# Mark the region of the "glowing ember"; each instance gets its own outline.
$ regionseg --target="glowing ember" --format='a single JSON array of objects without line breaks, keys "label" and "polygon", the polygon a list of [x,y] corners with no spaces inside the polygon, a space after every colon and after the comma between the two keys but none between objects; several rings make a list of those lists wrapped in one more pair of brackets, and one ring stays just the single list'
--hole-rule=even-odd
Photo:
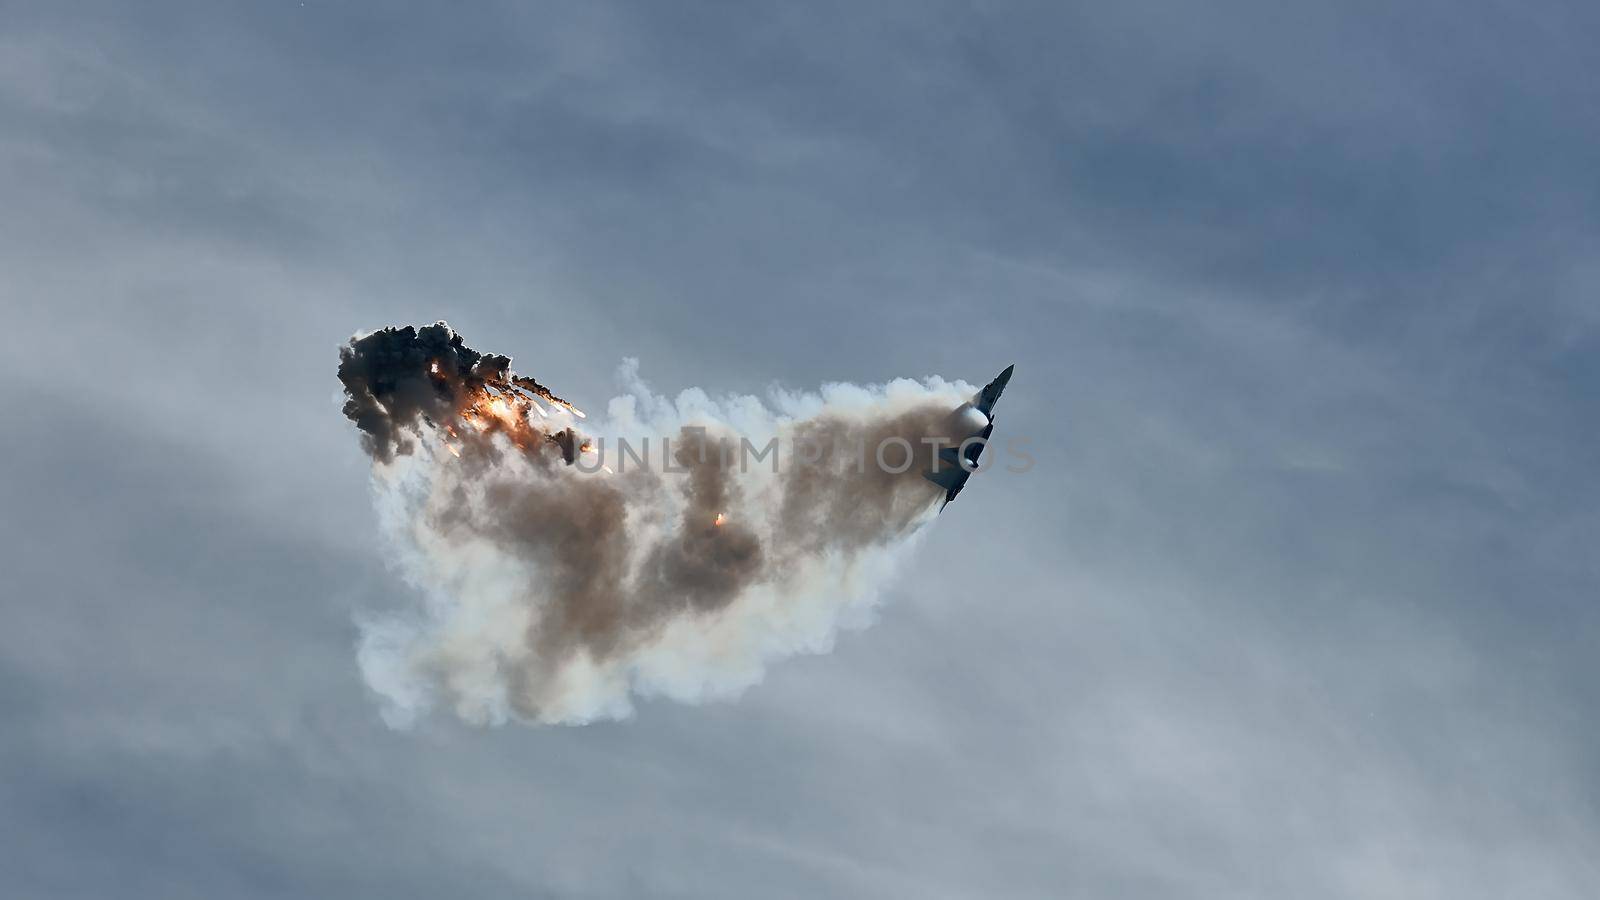
[{"label": "glowing ember", "polygon": [[456,458],[460,458],[461,454],[459,450],[453,445],[449,444],[445,444],[446,449]]},{"label": "glowing ember", "polygon": [[713,522],[714,526],[722,526],[726,520],[726,515],[723,513],[718,513]]}]

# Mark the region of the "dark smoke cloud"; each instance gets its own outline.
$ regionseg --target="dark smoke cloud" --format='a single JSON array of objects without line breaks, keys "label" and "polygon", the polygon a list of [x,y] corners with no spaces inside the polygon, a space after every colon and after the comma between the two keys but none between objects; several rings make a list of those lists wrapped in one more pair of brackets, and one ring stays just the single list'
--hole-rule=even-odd
[{"label": "dark smoke cloud", "polygon": [[560,406],[569,405],[535,380],[514,375],[510,356],[483,354],[466,347],[462,338],[443,321],[419,328],[412,326],[386,328],[352,340],[340,350],[339,378],[347,397],[342,411],[362,433],[364,448],[377,460],[390,463],[397,454],[411,454],[423,426],[451,421],[469,404],[493,387],[514,396],[520,388]]}]

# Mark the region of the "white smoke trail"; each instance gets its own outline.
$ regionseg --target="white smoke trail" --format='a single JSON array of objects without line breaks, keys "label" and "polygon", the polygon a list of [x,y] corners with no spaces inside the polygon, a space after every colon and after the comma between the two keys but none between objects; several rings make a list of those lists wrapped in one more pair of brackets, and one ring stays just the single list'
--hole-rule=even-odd
[{"label": "white smoke trail", "polygon": [[[584,423],[613,473],[545,463],[515,452],[455,459],[436,442],[374,466],[373,488],[380,521],[395,563],[419,596],[413,608],[360,621],[359,664],[366,682],[382,699],[385,721],[399,728],[438,708],[480,725],[516,720],[569,724],[628,717],[636,695],[692,703],[735,696],[760,681],[767,663],[793,654],[828,652],[840,628],[864,627],[886,581],[935,509],[940,490],[911,472],[891,477],[877,471],[868,445],[865,474],[837,469],[845,460],[829,458],[802,477],[791,472],[796,437],[893,434],[916,444],[936,420],[974,393],[970,385],[935,378],[873,386],[830,384],[815,392],[715,398],[693,388],[672,399],[652,393],[630,359],[618,369],[622,394]],[[777,438],[780,472],[753,457],[685,475],[662,473],[662,439],[681,443],[686,429],[704,428],[709,445],[721,437],[760,448]],[[616,453],[618,439],[648,450],[648,469]]]}]

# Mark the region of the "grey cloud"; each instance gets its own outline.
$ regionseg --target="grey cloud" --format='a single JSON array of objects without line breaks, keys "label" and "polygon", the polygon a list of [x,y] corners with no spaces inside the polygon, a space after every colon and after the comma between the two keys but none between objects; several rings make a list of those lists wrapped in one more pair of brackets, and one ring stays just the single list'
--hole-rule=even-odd
[{"label": "grey cloud", "polygon": [[[7,374],[0,650],[0,883],[20,895],[665,896],[1594,896],[1594,504],[1593,9],[1578,3],[1208,7],[1009,5],[671,9],[660,4],[394,9],[313,0],[299,4],[7,5],[0,138],[0,370]],[[844,634],[830,656],[795,659],[733,705],[644,704],[634,722],[558,731],[385,730],[350,658],[356,611],[398,607],[411,589],[351,535],[370,524],[363,465],[327,383],[329,353],[359,327],[440,319],[526,353],[579,404],[601,396],[614,359],[640,355],[657,385],[735,390],[930,372],[973,379],[1014,360],[1030,380],[1007,393],[1003,428],[1033,437],[1040,466],[1027,476],[979,478],[929,536],[866,632]],[[142,348],[175,340],[192,351],[157,363]]]}]

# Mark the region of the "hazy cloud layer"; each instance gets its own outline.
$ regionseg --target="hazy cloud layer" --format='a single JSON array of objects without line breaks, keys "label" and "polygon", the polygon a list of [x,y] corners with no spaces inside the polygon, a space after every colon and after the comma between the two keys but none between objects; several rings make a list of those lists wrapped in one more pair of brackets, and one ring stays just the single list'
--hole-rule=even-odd
[{"label": "hazy cloud layer", "polygon": [[[1349,3],[1337,7],[1003,4],[737,6],[494,4],[419,10],[308,0],[306,4],[0,4],[0,366],[6,374],[0,612],[0,893],[21,896],[648,896],[1591,897],[1597,894],[1595,432],[1596,26],[1593,4]],[[1039,466],[1026,477],[977,479],[931,531],[871,630],[842,637],[832,655],[791,659],[733,704],[641,704],[635,720],[580,729],[385,728],[352,656],[359,615],[407,608],[416,590],[380,563],[361,453],[328,376],[330,355],[357,328],[440,319],[539,361],[538,376],[580,405],[603,400],[616,359],[639,356],[654,383],[729,393],[923,374],[978,380],[1016,361],[1001,427],[1032,436]]]}]

